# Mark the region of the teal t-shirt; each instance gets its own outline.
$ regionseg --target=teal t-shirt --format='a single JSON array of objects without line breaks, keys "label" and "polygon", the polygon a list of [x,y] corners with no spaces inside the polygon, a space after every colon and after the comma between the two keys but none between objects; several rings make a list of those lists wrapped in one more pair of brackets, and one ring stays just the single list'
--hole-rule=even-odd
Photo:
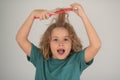
[{"label": "teal t-shirt", "polygon": [[84,50],[86,49],[84,49],[79,52],[71,54],[67,59],[61,60],[56,59],[52,58],[51,58],[47,60],[46,61],[41,53],[39,48],[38,48],[33,44],[32,43],[32,48],[31,52],[30,57],[27,57],[28,60],[34,65],[36,69],[35,80],[80,80],[80,76],[84,69],[86,69],[93,61],[92,59],[89,63],[85,63],[84,58]]}]

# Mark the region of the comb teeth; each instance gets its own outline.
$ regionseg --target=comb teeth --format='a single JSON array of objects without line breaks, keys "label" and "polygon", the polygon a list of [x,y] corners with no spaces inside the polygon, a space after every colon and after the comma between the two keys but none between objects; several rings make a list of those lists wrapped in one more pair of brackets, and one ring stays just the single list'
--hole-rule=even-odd
[{"label": "comb teeth", "polygon": [[[65,12],[68,12],[74,10],[71,8],[63,8],[65,9],[58,10],[54,13],[59,14],[61,14]],[[50,14],[50,16],[54,15],[55,14]]]},{"label": "comb teeth", "polygon": [[70,8],[65,8],[67,9],[62,9],[55,12],[56,14],[60,14],[66,12],[72,11],[74,9]]}]

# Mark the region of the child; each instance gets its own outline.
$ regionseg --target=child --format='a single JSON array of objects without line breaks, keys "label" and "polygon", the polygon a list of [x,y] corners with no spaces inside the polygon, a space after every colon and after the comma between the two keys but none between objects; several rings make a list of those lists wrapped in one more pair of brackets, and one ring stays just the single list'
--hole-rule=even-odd
[{"label": "child", "polygon": [[40,20],[48,19],[49,18],[49,14],[55,14],[55,13],[45,10],[39,9],[41,10],[36,10],[32,11],[32,12],[19,30],[17,34],[16,39],[18,43],[24,52],[26,53],[28,60],[32,62],[36,69],[36,73],[35,80],[79,80],[79,78],[84,69],[85,69],[92,63],[93,59],[99,50],[101,45],[100,39],[99,38],[95,30],[90,22],[81,5],[76,3],[72,3],[71,6],[73,10],[82,20],[84,24],[88,37],[89,41],[89,45],[84,49],[82,49],[82,45],[71,24],[69,23],[67,13],[59,14],[55,22],[56,23],[51,24],[45,32],[40,43],[40,48],[38,48],[32,43],[28,40],[28,36],[32,26],[34,19],[35,15],[37,18],[38,16]]}]

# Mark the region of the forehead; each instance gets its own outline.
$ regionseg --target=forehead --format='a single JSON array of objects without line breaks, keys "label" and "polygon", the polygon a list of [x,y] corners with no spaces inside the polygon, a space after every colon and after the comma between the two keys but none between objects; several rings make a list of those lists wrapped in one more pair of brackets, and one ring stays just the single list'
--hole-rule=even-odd
[{"label": "forehead", "polygon": [[62,27],[58,27],[54,29],[53,29],[51,33],[51,36],[69,36],[69,34],[68,30]]}]

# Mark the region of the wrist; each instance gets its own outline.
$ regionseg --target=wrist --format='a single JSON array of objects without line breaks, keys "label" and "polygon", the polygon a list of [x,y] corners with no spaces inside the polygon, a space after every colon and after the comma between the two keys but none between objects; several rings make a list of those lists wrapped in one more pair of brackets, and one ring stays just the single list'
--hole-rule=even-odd
[{"label": "wrist", "polygon": [[35,11],[34,10],[30,13],[29,17],[30,19],[34,20],[35,16]]},{"label": "wrist", "polygon": [[87,15],[85,14],[81,16],[82,19],[86,19],[87,17]]}]

